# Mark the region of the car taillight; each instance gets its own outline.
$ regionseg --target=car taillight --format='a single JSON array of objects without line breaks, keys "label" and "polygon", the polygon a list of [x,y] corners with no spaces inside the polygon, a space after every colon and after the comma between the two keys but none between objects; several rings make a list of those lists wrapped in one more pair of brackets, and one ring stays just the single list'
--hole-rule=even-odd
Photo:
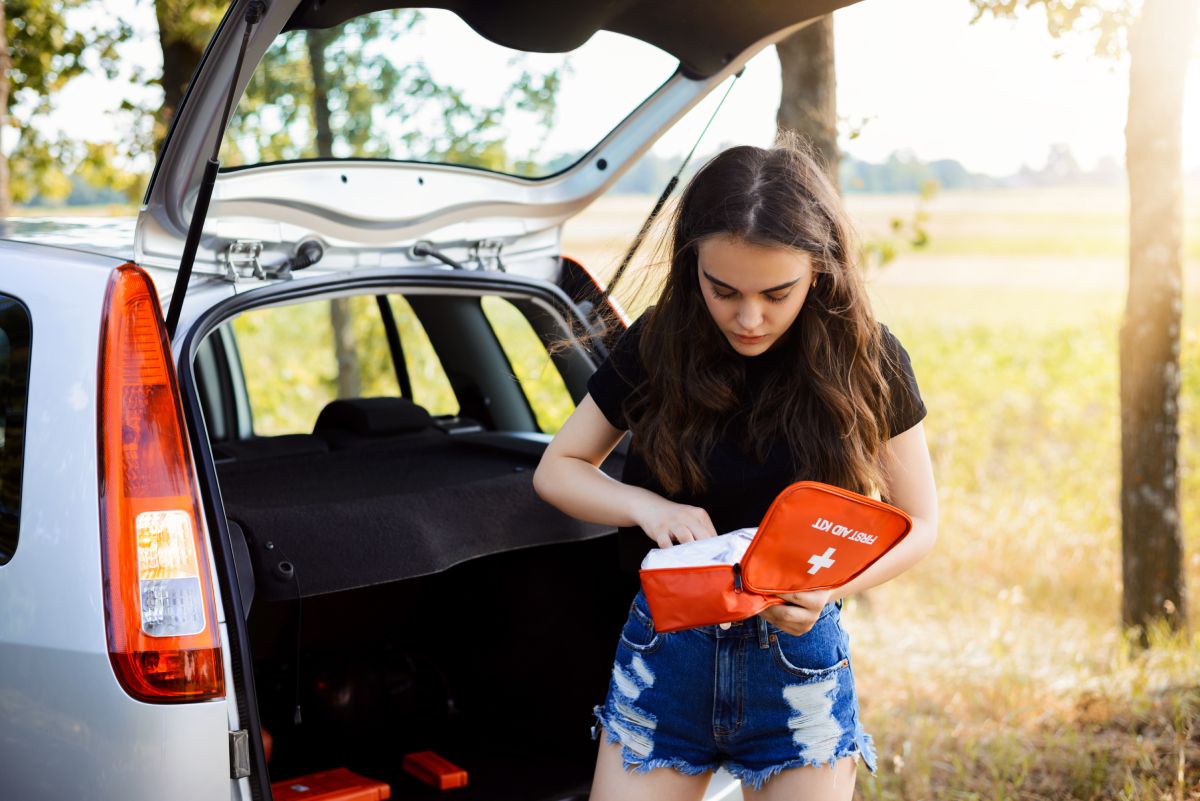
[{"label": "car taillight", "polygon": [[223,668],[215,615],[215,604],[200,522],[198,497],[177,387],[158,299],[148,274],[131,263],[115,270],[108,287],[102,328],[99,373],[99,456],[101,540],[109,654],[118,679],[130,696],[150,702],[192,701],[224,696]]}]

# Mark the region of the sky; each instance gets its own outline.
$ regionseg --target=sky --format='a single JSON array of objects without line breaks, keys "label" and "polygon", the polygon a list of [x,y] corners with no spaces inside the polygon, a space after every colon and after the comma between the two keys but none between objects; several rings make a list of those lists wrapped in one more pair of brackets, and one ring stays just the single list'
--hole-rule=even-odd
[{"label": "sky", "polygon": [[[1082,35],[1056,41],[1046,32],[1044,15],[1030,11],[1016,21],[985,18],[971,26],[972,6],[967,0],[920,0],[919,4],[890,0],[865,0],[834,13],[838,115],[856,124],[866,121],[855,141],[842,136],[841,146],[857,158],[880,162],[893,152],[909,150],[922,159],[955,158],[973,171],[999,175],[1011,174],[1024,165],[1041,167],[1052,144],[1067,143],[1082,166],[1089,168],[1106,154],[1123,163],[1125,114],[1128,94],[1128,61],[1107,61],[1091,55],[1091,42]],[[778,61],[772,48],[753,59],[721,116],[708,134],[716,139],[764,144],[771,139],[779,90]],[[1200,165],[1200,61],[1192,59],[1185,96],[1184,161],[1186,170]]]},{"label": "sky", "polygon": [[[1052,144],[1066,143],[1085,170],[1107,155],[1122,161],[1128,62],[1096,58],[1085,35],[1057,41],[1048,35],[1039,11],[1027,11],[1016,21],[986,18],[971,26],[972,7],[968,0],[921,0],[920,4],[886,0],[866,0],[834,13],[838,114],[844,119],[842,148],[856,158],[879,162],[895,151],[909,152],[922,159],[955,158],[971,171],[1007,175],[1023,166],[1041,167]],[[674,68],[674,60],[639,43],[625,41],[617,59],[609,48],[622,37],[600,33],[599,39],[572,57],[573,75],[564,87],[551,147],[589,147]],[[703,152],[723,143],[767,144],[772,137],[779,90],[778,60],[770,47],[749,63],[699,148]],[[73,135],[95,137],[107,112],[120,102],[122,92],[139,91],[93,78],[81,78],[65,89],[51,123]],[[455,20],[429,39],[427,58],[450,80],[469,82],[490,71],[483,60],[461,58],[471,32]],[[105,9],[133,21],[140,35],[124,51],[127,62],[155,72],[160,58],[151,4],[145,0],[109,0]],[[1200,61],[1193,58],[1187,83],[1184,124],[1184,169],[1200,169]],[[654,148],[660,154],[682,153],[692,146],[724,90],[723,86],[672,128]],[[861,134],[851,142],[845,135],[852,124]],[[110,121],[107,129],[116,139],[119,126]]]}]

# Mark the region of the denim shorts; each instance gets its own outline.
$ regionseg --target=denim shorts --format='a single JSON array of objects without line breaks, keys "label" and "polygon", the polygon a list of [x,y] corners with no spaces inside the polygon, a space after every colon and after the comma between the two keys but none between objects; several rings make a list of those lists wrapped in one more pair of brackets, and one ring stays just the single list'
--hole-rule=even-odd
[{"label": "denim shorts", "polygon": [[840,625],[841,603],[828,603],[811,629],[803,635],[791,635],[757,615],[725,626],[711,625],[664,633],[656,631],[641,589],[632,602],[617,645],[612,675],[604,703],[594,707],[593,741],[601,724],[609,742],[620,743],[624,769],[644,772],[664,765],[691,776],[721,767],[757,790],[772,776],[789,767],[831,764],[846,756],[862,757],[873,775],[877,771],[873,740],[861,726],[849,648],[849,635]]}]

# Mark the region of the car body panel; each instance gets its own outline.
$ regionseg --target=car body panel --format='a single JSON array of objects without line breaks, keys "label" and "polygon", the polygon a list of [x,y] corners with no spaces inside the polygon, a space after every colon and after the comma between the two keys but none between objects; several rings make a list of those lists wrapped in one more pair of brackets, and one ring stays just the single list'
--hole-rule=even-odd
[{"label": "car body panel", "polygon": [[68,216],[12,217],[0,220],[0,238],[20,242],[49,245],[130,261],[134,258],[133,240],[137,219],[135,214],[118,216]]},{"label": "car body panel", "polygon": [[[97,441],[97,370],[101,316],[109,276],[120,260],[46,246],[0,242],[0,291],[23,302],[30,312],[32,332],[19,542],[10,562],[0,568],[0,752],[5,758],[0,794],[7,798],[59,798],[120,799],[143,798],[209,799],[230,797],[227,699],[194,704],[158,705],[133,700],[117,682],[108,655],[100,548]],[[225,617],[218,600],[219,626]]]}]

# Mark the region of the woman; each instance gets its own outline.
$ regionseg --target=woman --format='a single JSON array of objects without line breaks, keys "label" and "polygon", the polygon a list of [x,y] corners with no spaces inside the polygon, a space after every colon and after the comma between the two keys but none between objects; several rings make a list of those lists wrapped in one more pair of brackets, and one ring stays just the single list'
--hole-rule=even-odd
[{"label": "woman", "polygon": [[[773,498],[792,482],[810,478],[870,495],[875,492],[913,517],[913,529],[905,539],[854,580],[839,588],[780,595],[786,601],[744,621],[656,633],[642,591],[637,591],[619,639],[607,698],[593,712],[607,736],[600,744],[591,797],[594,801],[700,799],[714,770],[721,765],[743,780],[747,799],[850,799],[860,756],[876,771],[872,738],[861,727],[847,634],[839,623],[842,598],[898,576],[928,553],[936,537],[937,503],[922,421],[926,413],[906,350],[871,311],[849,222],[838,195],[814,159],[791,138],[769,148],[731,147],[708,162],[685,188],[672,221],[669,269],[659,299],[622,333],[608,358],[588,381],[589,391],[549,445],[533,478],[539,496],[575,518],[618,526],[625,575],[634,575],[644,553],[758,524]],[[621,482],[597,468],[628,430],[633,434]]]}]

